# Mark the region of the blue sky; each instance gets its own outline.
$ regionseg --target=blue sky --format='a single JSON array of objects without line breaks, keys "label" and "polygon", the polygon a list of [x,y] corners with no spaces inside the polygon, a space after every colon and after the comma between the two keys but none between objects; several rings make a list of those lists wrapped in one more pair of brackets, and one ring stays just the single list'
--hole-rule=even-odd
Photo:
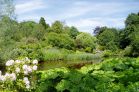
[{"label": "blue sky", "polygon": [[93,29],[97,26],[106,26],[110,27],[123,28],[124,26],[124,22],[128,14],[132,13],[136,13],[139,12],[139,0],[15,0],[16,9],[15,12],[17,15],[17,20],[22,21],[29,20],[33,20],[37,22],[39,21],[40,17],[44,17],[47,23],[51,24],[52,23],[56,20],[59,20],[66,23],[66,25],[72,26],[76,26],[79,30],[80,31],[92,33],[92,29]]}]

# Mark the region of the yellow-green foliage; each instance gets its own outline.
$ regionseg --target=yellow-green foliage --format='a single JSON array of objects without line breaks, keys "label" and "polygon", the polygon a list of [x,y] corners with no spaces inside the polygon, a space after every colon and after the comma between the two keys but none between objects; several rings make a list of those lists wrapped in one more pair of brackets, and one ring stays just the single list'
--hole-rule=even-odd
[{"label": "yellow-green foliage", "polygon": [[139,63],[139,59],[126,58],[120,59],[122,58],[109,58],[111,59],[106,59],[105,61],[95,65],[89,65],[85,66],[78,70],[74,69],[66,68],[58,68],[45,71],[42,71],[38,72],[39,81],[37,89],[37,92],[49,92],[47,91],[54,92],[64,92],[62,91],[71,92],[139,92],[139,88],[138,90],[139,84]]}]

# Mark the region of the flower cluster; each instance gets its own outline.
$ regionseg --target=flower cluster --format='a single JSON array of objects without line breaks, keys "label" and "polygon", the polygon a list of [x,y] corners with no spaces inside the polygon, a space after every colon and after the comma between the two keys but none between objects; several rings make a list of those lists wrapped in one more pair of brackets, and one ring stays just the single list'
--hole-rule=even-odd
[{"label": "flower cluster", "polygon": [[6,66],[10,66],[14,64],[14,60],[10,60],[6,62]]},{"label": "flower cluster", "polygon": [[24,79],[23,80],[25,84],[27,89],[30,88],[30,80],[29,82],[28,77],[24,77]]},{"label": "flower cluster", "polygon": [[4,82],[9,81],[13,81],[17,82],[15,81],[22,80],[23,82],[23,86],[24,84],[26,88],[29,89],[31,87],[31,83],[34,83],[30,81],[32,80],[31,79],[33,75],[34,74],[38,67],[37,64],[38,64],[38,60],[30,60],[30,59],[26,57],[27,58],[25,58],[21,60],[14,60],[16,61],[12,60],[8,60],[5,65],[6,65],[6,67],[8,71],[6,71],[6,72],[3,76],[1,70],[0,72],[0,82],[4,83]]},{"label": "flower cluster", "polygon": [[14,73],[6,73],[5,75],[1,75],[0,73],[0,81],[4,81],[2,82],[7,81],[15,81],[16,79],[16,74]]}]

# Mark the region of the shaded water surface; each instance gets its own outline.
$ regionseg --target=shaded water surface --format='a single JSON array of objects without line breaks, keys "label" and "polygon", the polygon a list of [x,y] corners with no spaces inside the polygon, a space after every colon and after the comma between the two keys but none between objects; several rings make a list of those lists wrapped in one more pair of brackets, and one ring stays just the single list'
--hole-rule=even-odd
[{"label": "shaded water surface", "polygon": [[85,65],[88,64],[98,63],[102,60],[99,59],[98,60],[84,61],[48,61],[39,63],[39,70],[46,70],[55,68],[66,67],[79,68],[80,68]]}]

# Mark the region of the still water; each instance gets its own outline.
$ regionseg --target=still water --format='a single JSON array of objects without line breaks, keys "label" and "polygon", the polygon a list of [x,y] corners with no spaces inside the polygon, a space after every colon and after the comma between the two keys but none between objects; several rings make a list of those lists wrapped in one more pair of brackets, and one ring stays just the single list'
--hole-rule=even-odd
[{"label": "still water", "polygon": [[39,63],[39,70],[46,70],[55,68],[66,67],[79,68],[87,64],[91,64],[98,63],[103,60],[98,59],[98,60],[84,61],[48,61]]}]

